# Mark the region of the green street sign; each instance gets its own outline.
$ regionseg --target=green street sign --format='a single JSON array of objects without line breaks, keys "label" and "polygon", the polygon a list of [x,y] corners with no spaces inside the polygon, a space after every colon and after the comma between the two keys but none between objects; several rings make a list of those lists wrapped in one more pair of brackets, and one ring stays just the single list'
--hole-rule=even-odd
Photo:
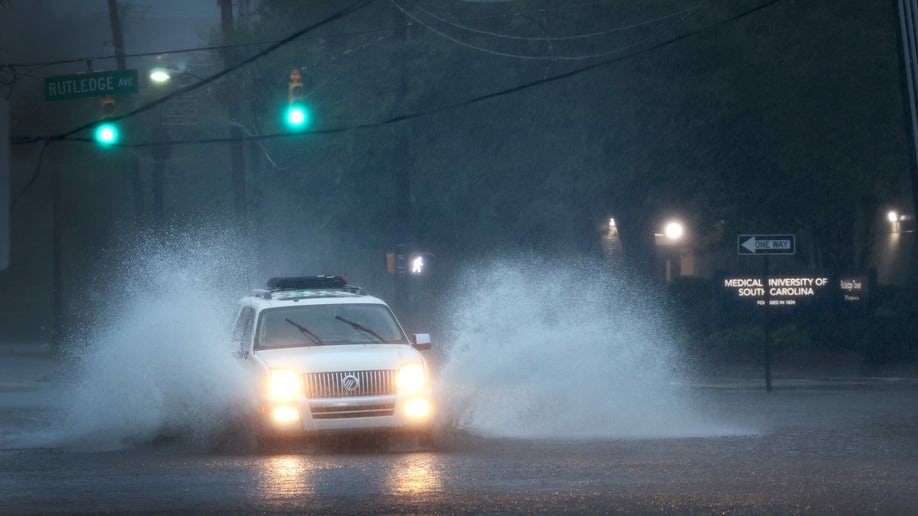
[{"label": "green street sign", "polygon": [[50,101],[57,100],[65,100],[84,97],[97,97],[111,95],[138,93],[138,79],[137,70],[117,70],[112,71],[51,77],[45,78],[44,83],[45,98]]}]

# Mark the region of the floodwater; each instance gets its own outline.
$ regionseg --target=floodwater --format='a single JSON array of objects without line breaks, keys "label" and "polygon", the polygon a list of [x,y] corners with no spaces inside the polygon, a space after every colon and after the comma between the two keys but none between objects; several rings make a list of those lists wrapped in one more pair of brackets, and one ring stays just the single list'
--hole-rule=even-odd
[{"label": "floodwater", "polygon": [[456,286],[443,336],[435,381],[440,420],[433,450],[402,443],[346,440],[333,444],[295,441],[280,450],[257,453],[242,439],[227,439],[227,428],[253,391],[227,343],[233,304],[245,286],[224,283],[238,269],[210,246],[187,245],[180,251],[140,253],[126,262],[97,321],[73,337],[64,354],[55,355],[27,346],[0,346],[0,512],[251,511],[313,513],[344,512],[462,512],[817,513],[915,514],[918,508],[918,383],[912,378],[838,378],[789,376],[776,369],[773,393],[765,392],[760,372],[723,371],[714,378],[691,371],[653,294],[626,280],[602,274],[594,265],[533,261],[524,265],[496,262]]},{"label": "floodwater", "polygon": [[[496,262],[473,271],[452,290],[443,335],[435,335],[441,364],[435,381],[440,426],[484,437],[515,438],[649,438],[741,435],[759,432],[756,427],[737,423],[707,408],[704,398],[690,387],[695,381],[652,293],[626,279],[605,273],[600,264],[588,262],[554,262],[538,259],[524,262]],[[248,287],[226,283],[226,278],[244,278],[232,254],[212,243],[188,242],[167,249],[147,244],[122,259],[111,278],[94,323],[71,337],[64,351],[64,368],[48,380],[55,385],[53,424],[29,435],[16,446],[57,446],[111,450],[146,443],[162,435],[187,434],[206,447],[249,403],[254,389],[228,344],[235,301]]]},{"label": "floodwater", "polygon": [[[46,357],[4,354],[0,395],[0,513],[29,514],[60,512],[284,513],[311,514],[350,513],[494,513],[785,514],[918,514],[918,381],[902,378],[841,378],[805,379],[776,376],[774,391],[766,394],[759,379],[721,378],[690,386],[706,412],[725,420],[758,429],[755,434],[665,438],[518,438],[484,437],[453,429],[439,434],[434,450],[345,440],[330,447],[299,441],[279,450],[259,453],[237,449],[202,448],[197,440],[187,437],[138,443],[115,451],[98,451],[85,448],[19,447],[34,430],[54,427],[53,413],[33,403],[52,398],[59,390],[48,381],[57,365]],[[18,374],[6,374],[15,364]]]},{"label": "floodwater", "polygon": [[688,370],[664,314],[652,294],[624,278],[610,275],[597,263],[546,262],[522,263],[499,262],[475,274],[455,293],[445,362],[439,377],[442,399],[452,425],[478,435],[497,437],[546,438],[646,438],[732,435],[755,432],[754,428],[739,427],[710,413],[689,385],[695,380],[693,372]]}]

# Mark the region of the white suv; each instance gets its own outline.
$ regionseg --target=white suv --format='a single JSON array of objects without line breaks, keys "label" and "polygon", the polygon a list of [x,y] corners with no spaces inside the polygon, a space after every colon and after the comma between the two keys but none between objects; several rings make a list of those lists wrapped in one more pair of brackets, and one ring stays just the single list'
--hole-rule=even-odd
[{"label": "white suv", "polygon": [[258,410],[265,436],[308,435],[328,431],[373,431],[416,432],[424,436],[431,428],[432,405],[428,365],[419,350],[430,349],[430,334],[416,334],[410,341],[386,302],[363,293],[340,276],[310,276],[269,279],[266,289],[259,289],[241,300],[233,335],[237,357],[245,360],[260,389]]}]

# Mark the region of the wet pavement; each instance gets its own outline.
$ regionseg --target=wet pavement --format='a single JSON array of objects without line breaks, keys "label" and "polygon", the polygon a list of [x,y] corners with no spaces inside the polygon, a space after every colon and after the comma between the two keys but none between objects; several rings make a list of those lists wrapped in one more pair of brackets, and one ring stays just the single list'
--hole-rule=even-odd
[{"label": "wet pavement", "polygon": [[708,414],[730,424],[723,433],[675,439],[534,440],[485,438],[447,429],[439,434],[435,450],[420,450],[410,443],[370,444],[358,439],[333,443],[298,443],[265,453],[228,442],[217,443],[179,436],[106,452],[26,445],[29,432],[42,432],[55,424],[54,411],[42,403],[54,397],[55,365],[40,356],[0,357],[0,414],[0,514],[132,512],[228,513],[562,513],[733,514],[918,514],[918,380],[899,377],[806,378],[776,376],[774,392],[766,393],[757,378],[711,378],[692,385]]}]

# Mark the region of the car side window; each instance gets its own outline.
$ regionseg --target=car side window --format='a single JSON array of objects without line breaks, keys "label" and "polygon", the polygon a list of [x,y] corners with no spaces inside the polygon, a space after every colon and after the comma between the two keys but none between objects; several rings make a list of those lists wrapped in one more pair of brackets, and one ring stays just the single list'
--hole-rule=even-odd
[{"label": "car side window", "polygon": [[253,329],[255,312],[253,308],[249,307],[243,307],[237,319],[233,334],[233,340],[237,342],[243,342],[248,341],[251,337]]}]

